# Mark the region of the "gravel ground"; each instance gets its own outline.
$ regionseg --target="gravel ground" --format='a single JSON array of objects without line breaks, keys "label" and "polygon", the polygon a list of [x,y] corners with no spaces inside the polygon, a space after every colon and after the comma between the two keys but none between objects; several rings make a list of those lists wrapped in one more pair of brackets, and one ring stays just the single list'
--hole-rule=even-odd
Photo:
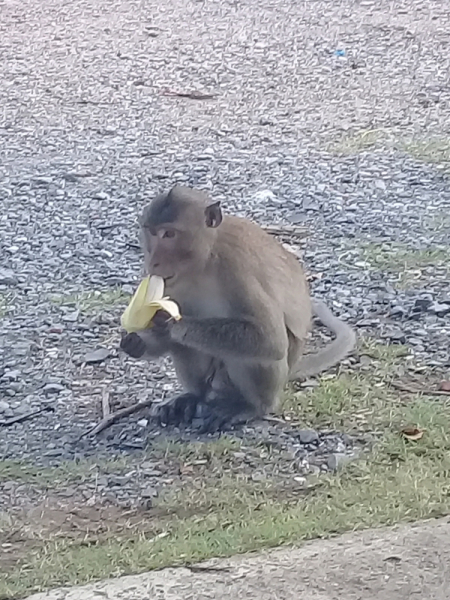
[{"label": "gravel ground", "polygon": [[[119,423],[97,439],[79,437],[100,418],[101,397],[107,389],[113,410],[147,398],[161,399],[176,390],[176,381],[168,363],[149,365],[118,354],[119,316],[141,276],[141,255],[137,243],[136,217],[144,203],[157,192],[179,182],[207,189],[230,210],[264,223],[296,223],[309,229],[308,239],[295,245],[313,276],[312,289],[362,332],[409,345],[418,359],[440,374],[449,370],[450,296],[448,288],[450,239],[448,163],[423,161],[430,157],[450,160],[450,82],[449,49],[450,13],[447,0],[370,1],[332,0],[259,0],[202,2],[113,0],[105,4],[91,0],[0,0],[0,196],[2,209],[0,215],[0,421],[45,407],[54,411],[0,430],[0,456],[56,464],[64,459],[142,451],[149,431],[142,413]],[[353,450],[345,434],[320,431],[312,441],[279,424],[264,425],[265,433],[282,450],[321,455],[324,470],[333,466],[333,457]],[[260,426],[238,434],[255,439],[262,435]],[[176,94],[194,93],[212,97],[187,98]]]}]

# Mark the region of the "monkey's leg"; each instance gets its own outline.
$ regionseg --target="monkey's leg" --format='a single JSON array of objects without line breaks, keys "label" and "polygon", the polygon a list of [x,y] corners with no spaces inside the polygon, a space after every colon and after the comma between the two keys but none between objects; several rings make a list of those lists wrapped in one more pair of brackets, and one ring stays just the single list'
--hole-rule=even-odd
[{"label": "monkey's leg", "polygon": [[290,381],[291,378],[295,378],[295,372],[303,354],[305,349],[305,341],[296,337],[288,330],[289,347],[288,352],[288,361],[289,373],[288,377]]},{"label": "monkey's leg", "polygon": [[211,387],[205,398],[205,413],[201,430],[206,433],[224,429],[247,422],[257,417],[261,417],[275,407],[286,382],[288,370],[287,360],[260,364],[249,362],[228,361],[212,380]]},{"label": "monkey's leg", "polygon": [[214,375],[215,367],[213,358],[209,356],[178,345],[172,345],[171,354],[178,379],[184,389],[184,393],[155,406],[152,413],[161,424],[172,425],[189,424],[196,415],[199,407],[205,400],[205,396],[210,385],[210,381]]}]

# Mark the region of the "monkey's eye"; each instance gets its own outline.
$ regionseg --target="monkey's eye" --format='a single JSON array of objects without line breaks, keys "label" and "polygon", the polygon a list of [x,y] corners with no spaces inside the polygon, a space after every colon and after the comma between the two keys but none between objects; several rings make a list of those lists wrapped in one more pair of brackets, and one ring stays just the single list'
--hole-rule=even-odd
[{"label": "monkey's eye", "polygon": [[162,232],[162,238],[174,238],[176,234],[177,233],[173,230],[166,230]]}]

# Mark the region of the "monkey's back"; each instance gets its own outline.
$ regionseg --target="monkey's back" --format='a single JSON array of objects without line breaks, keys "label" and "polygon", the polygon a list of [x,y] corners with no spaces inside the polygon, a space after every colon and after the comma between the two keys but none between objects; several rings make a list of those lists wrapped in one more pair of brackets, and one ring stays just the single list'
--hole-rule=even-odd
[{"label": "monkey's back", "polygon": [[248,294],[257,293],[282,307],[287,327],[297,336],[303,338],[308,330],[311,319],[311,305],[308,286],[303,268],[295,255],[287,250],[275,239],[258,225],[248,219],[232,216],[225,216],[222,223],[218,229],[218,233],[223,232],[218,236],[219,252],[223,254],[232,269],[230,280],[223,283],[236,286],[236,294],[240,290]]}]

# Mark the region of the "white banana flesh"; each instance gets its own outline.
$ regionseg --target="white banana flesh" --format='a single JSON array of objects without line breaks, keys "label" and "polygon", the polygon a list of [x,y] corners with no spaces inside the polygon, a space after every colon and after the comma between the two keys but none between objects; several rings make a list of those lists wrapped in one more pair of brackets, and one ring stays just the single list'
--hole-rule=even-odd
[{"label": "white banana flesh", "polygon": [[144,279],[139,286],[126,309],[122,315],[121,320],[122,327],[129,333],[145,329],[151,327],[151,321],[158,310],[163,310],[170,314],[175,320],[181,319],[180,311],[176,302],[164,296],[164,280],[158,276],[151,276]]}]

